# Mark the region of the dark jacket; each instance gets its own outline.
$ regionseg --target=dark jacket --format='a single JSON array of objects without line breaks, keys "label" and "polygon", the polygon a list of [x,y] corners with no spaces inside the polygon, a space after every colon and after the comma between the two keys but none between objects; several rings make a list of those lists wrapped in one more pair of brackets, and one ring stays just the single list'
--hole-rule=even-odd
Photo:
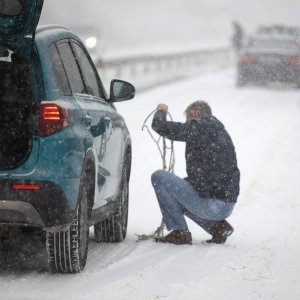
[{"label": "dark jacket", "polygon": [[186,161],[186,169],[188,177],[184,178],[193,185],[201,198],[210,198],[222,200],[226,202],[236,202],[239,192],[239,187],[240,173],[237,164],[235,149],[231,139],[221,122],[214,117],[209,117],[203,118],[186,123],[167,121],[166,116],[166,112],[162,111],[157,111],[154,116],[152,124],[152,128],[159,134],[171,140],[186,142],[186,149],[185,153]]}]

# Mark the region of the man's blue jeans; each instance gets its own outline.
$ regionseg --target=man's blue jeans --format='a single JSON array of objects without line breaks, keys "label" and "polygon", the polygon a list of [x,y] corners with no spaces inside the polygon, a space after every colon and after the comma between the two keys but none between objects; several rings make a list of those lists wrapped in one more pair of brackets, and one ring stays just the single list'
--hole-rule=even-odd
[{"label": "man's blue jeans", "polygon": [[184,215],[185,215],[202,227],[206,232],[211,233],[213,226],[219,221],[224,220],[232,213],[235,203],[226,203],[223,201],[216,199],[208,199],[200,198],[196,191],[189,182],[169,172],[162,170],[158,170],[152,174],[151,180],[158,200],[163,217],[163,220],[166,225],[168,230],[174,230],[178,229],[185,230],[189,230]]}]

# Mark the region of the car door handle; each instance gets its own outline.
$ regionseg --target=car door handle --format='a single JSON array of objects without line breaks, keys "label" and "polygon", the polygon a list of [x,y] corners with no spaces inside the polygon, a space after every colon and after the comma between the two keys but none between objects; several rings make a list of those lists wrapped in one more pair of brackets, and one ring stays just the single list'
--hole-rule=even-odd
[{"label": "car door handle", "polygon": [[87,114],[83,119],[83,124],[88,127],[89,126],[91,126],[92,121],[92,117],[91,116]]},{"label": "car door handle", "polygon": [[111,119],[110,118],[106,116],[107,117],[105,117],[102,119],[104,124],[106,128],[108,128],[111,122]]},{"label": "car door handle", "polygon": [[107,117],[104,117],[98,122],[99,123],[90,127],[90,131],[93,137],[96,137],[101,135],[105,133],[106,129],[108,128],[111,121],[111,119]]}]

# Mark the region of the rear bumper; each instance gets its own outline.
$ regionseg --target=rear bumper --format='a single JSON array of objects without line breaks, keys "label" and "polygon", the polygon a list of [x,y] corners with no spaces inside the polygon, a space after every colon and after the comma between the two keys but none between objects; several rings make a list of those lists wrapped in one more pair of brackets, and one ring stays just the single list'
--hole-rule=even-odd
[{"label": "rear bumper", "polygon": [[0,225],[30,226],[46,227],[38,212],[33,205],[25,202],[18,201],[14,201],[0,200]]},{"label": "rear bumper", "polygon": [[[30,226],[37,226],[43,228],[59,226],[72,223],[74,219],[75,209],[70,208],[67,200],[61,188],[52,182],[36,181],[30,181],[31,184],[35,184],[40,186],[40,190],[13,190],[12,185],[17,181],[8,179],[0,181],[0,224],[5,225]],[[23,181],[17,183],[28,184],[29,182]]]},{"label": "rear bumper", "polygon": [[254,64],[250,65],[239,65],[238,68],[240,78],[248,81],[259,82],[264,82],[279,81],[284,82],[299,83],[300,79],[300,66],[291,66],[284,64],[276,65]]}]

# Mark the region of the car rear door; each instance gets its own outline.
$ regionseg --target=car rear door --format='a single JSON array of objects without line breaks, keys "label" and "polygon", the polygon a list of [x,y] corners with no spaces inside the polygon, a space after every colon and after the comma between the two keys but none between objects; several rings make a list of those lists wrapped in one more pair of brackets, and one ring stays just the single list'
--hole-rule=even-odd
[{"label": "car rear door", "polygon": [[[94,149],[95,152],[100,151],[96,149],[101,147],[103,142],[101,136],[93,137],[90,131],[91,126],[97,124],[100,119],[100,113],[103,109],[95,105],[92,108],[92,103],[86,99],[89,97],[86,93],[86,89],[81,70],[75,56],[69,39],[64,39],[55,43],[55,48],[61,61],[67,82],[63,83],[64,76],[57,77],[60,88],[65,90],[64,94],[72,95],[72,97],[80,111],[81,118],[76,120],[79,123],[74,125],[75,134],[85,149],[85,151],[90,148]],[[102,161],[96,161],[96,167],[101,168]],[[94,200],[99,205],[103,205],[100,200]],[[77,111],[75,115],[80,115]],[[103,194],[102,190],[98,189],[99,191]],[[109,172],[104,172],[105,174],[109,174]],[[105,182],[106,178],[102,181]]]},{"label": "car rear door", "polygon": [[[71,43],[79,64],[85,84],[87,95],[83,95],[81,98],[80,104],[82,108],[87,110],[88,115],[92,117],[93,122],[91,127],[95,126],[98,131],[93,136],[97,151],[98,163],[98,187],[103,190],[103,198],[106,203],[115,200],[117,195],[121,177],[122,147],[122,129],[120,125],[123,120],[119,115],[116,110],[106,99],[106,94],[99,76],[93,63],[85,48],[77,40],[72,40]],[[105,185],[101,188],[102,180],[105,180]],[[96,127],[100,125],[100,129]]]},{"label": "car rear door", "polygon": [[[118,140],[116,133],[120,132],[115,130],[117,121],[115,109],[106,101],[106,94],[93,64],[85,49],[78,40],[71,40],[59,42],[57,46],[68,76],[72,93],[78,104],[81,108],[83,116],[82,125],[89,135],[92,142],[92,146],[96,154],[97,164],[96,168],[97,172],[96,197],[94,208],[97,208],[114,199],[117,192],[119,177],[119,162],[121,154],[121,147],[115,147],[112,150],[113,141]],[[113,157],[107,154],[112,151]],[[122,143],[120,138],[119,144]]]}]

